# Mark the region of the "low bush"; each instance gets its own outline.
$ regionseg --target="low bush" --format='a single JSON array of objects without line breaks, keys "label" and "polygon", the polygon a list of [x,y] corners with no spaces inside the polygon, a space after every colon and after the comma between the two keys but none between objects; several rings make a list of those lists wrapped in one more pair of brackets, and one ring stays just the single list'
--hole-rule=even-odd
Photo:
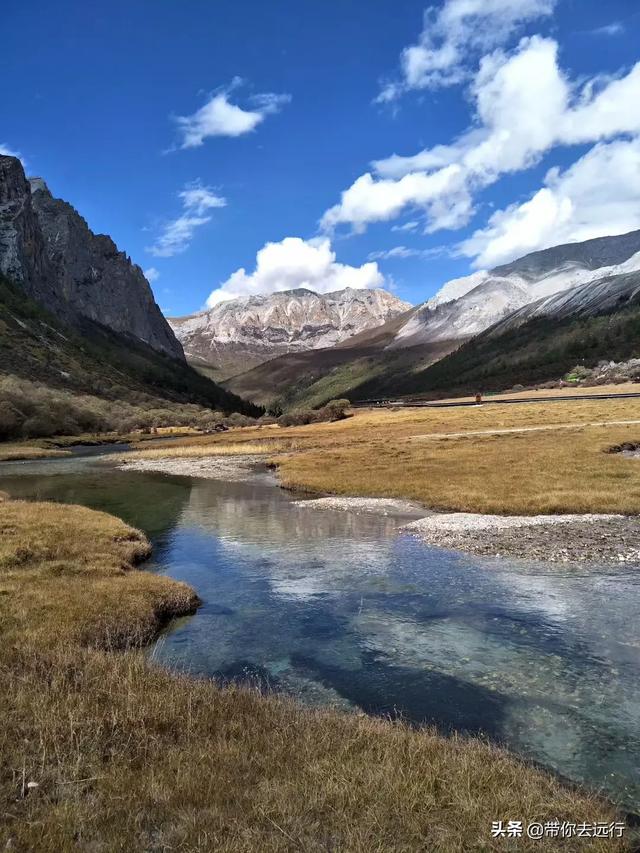
[{"label": "low bush", "polygon": [[346,416],[346,409],[350,406],[350,402],[344,399],[330,401],[323,407],[316,409],[305,409],[295,410],[278,417],[278,423],[284,427],[299,426],[313,423],[326,422],[330,422],[344,419]]}]

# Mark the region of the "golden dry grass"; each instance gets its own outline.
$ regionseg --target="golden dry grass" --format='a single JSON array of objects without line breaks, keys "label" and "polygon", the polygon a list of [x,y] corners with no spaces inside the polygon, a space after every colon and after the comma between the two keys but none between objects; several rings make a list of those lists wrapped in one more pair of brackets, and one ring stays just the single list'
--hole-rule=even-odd
[{"label": "golden dry grass", "polygon": [[50,458],[68,455],[68,451],[38,446],[34,444],[0,443],[0,461],[16,461],[29,460],[43,458]]},{"label": "golden dry grass", "polygon": [[[616,399],[441,409],[359,410],[346,420],[277,430],[278,438],[296,442],[293,450],[274,456],[283,486],[311,491],[413,499],[437,509],[503,513],[615,512],[640,514],[640,463],[604,451],[611,445],[640,439],[640,399]],[[181,453],[184,447],[197,447],[199,456],[220,451],[229,442],[250,444],[265,435],[264,428],[248,428],[215,436],[166,442],[163,456]]]},{"label": "golden dry grass", "polygon": [[122,462],[137,461],[146,459],[173,458],[200,458],[210,456],[255,455],[264,455],[293,449],[295,444],[290,441],[245,441],[245,442],[210,444],[206,445],[196,444],[189,446],[182,445],[174,448],[163,443],[161,447],[156,447],[129,452],[118,457]]},{"label": "golden dry grass", "polygon": [[[615,810],[592,795],[565,787],[554,778],[481,741],[442,737],[432,731],[416,731],[402,724],[328,711],[305,711],[286,700],[169,674],[154,667],[135,650],[117,654],[103,649],[149,636],[161,615],[193,604],[192,593],[182,584],[134,570],[130,565],[149,551],[145,538],[113,517],[81,508],[5,501],[0,507],[0,677],[4,689],[0,693],[0,849],[20,851],[206,851],[420,851],[439,853],[500,850],[556,851],[558,841],[491,840],[491,821],[501,819],[614,821]],[[612,851],[630,849],[621,841],[572,839],[562,844],[565,851]]]},{"label": "golden dry grass", "polygon": [[135,569],[133,565],[149,555],[150,547],[144,535],[112,516],[82,507],[51,503],[33,503],[8,500],[0,504],[0,613],[3,643],[44,647],[60,639],[105,647],[135,644],[153,635],[166,615],[193,611],[197,600],[189,586],[164,577]]}]

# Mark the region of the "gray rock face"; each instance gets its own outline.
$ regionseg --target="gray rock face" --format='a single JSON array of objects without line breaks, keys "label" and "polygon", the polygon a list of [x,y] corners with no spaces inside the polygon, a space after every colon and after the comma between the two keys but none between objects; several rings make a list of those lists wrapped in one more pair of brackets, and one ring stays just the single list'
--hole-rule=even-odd
[{"label": "gray rock face", "polygon": [[12,157],[0,156],[0,274],[21,285],[32,296],[51,308],[57,301],[54,278],[54,272],[47,253],[43,236],[33,209],[30,187],[19,160]]},{"label": "gray rock face", "polygon": [[41,177],[26,181],[20,160],[0,155],[0,271],[8,278],[22,285],[29,295],[69,322],[81,315],[121,333],[132,336],[175,358],[184,359],[182,348],[154,300],[151,289],[140,268],[116,247],[109,236],[93,234],[85,221],[70,204],[53,197]]}]

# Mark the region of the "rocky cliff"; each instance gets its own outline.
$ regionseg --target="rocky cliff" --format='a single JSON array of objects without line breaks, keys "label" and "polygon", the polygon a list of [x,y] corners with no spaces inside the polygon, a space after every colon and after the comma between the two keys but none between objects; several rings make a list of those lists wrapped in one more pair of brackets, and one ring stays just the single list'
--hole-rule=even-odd
[{"label": "rocky cliff", "polygon": [[342,342],[359,333],[376,327],[408,310],[412,306],[383,290],[345,289],[324,295],[302,288],[266,295],[259,295],[222,302],[210,310],[186,317],[169,319],[191,362],[211,364],[216,371],[216,378],[226,378],[252,368],[280,355],[330,347]]},{"label": "rocky cliff", "polygon": [[154,300],[151,289],[140,268],[116,247],[109,236],[93,234],[85,221],[70,204],[52,196],[43,180],[37,177],[27,181],[20,161],[12,157],[0,156],[0,273],[23,287],[27,294],[67,322],[73,323],[74,317],[86,317],[120,333],[131,336],[148,344],[154,349],[184,360],[182,348]]}]

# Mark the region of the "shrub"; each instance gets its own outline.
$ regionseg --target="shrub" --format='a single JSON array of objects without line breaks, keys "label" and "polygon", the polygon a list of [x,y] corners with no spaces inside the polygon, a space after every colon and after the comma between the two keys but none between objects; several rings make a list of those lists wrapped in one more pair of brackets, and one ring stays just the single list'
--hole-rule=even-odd
[{"label": "shrub", "polygon": [[346,409],[351,405],[347,399],[331,400],[324,406],[318,409],[303,409],[297,410],[284,414],[278,419],[278,423],[283,427],[304,425],[312,423],[329,422],[340,420],[346,418]]}]

